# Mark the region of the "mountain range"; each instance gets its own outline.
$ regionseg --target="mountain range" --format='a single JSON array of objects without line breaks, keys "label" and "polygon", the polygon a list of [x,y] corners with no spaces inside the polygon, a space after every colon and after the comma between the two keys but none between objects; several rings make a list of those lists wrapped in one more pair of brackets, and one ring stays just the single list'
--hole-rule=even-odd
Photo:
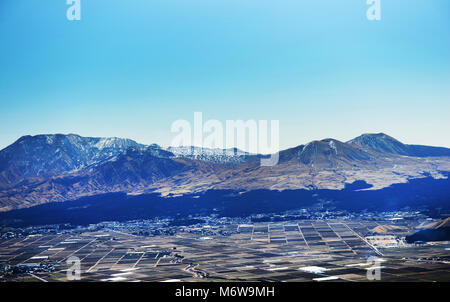
[{"label": "mountain range", "polygon": [[133,195],[155,192],[168,197],[205,191],[227,189],[246,192],[261,189],[282,191],[300,189],[343,189],[346,185],[362,180],[369,185],[365,190],[378,190],[397,183],[405,183],[412,179],[427,177],[445,178],[444,172],[450,171],[450,149],[445,148],[405,144],[383,133],[375,134],[364,134],[347,142],[330,139],[318,140],[279,152],[279,163],[272,167],[260,166],[260,160],[264,155],[246,153],[237,149],[220,150],[187,146],[164,148],[158,145],[144,145],[129,139],[84,137],[73,134],[60,134],[24,136],[0,152],[0,212],[52,202],[61,202],[104,193],[121,192]]}]

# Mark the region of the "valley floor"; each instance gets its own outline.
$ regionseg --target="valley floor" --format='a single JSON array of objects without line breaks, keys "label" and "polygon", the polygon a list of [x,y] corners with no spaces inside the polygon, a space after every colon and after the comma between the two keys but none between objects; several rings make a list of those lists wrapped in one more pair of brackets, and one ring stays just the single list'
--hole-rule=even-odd
[{"label": "valley floor", "polygon": [[[367,277],[375,268],[380,270],[381,281],[450,281],[450,244],[446,242],[417,245],[406,244],[397,230],[395,234],[368,235],[372,229],[383,224],[383,222],[332,219],[328,220],[301,220],[270,223],[234,224],[190,226],[172,235],[138,236],[132,234],[132,230],[108,228],[71,234],[30,235],[23,238],[14,238],[0,241],[0,264],[3,268],[0,279],[4,281],[67,281],[67,260],[74,256],[81,260],[81,281],[368,281]],[[400,232],[410,233],[416,222],[404,222]],[[9,266],[16,267],[15,271],[4,269]]]}]

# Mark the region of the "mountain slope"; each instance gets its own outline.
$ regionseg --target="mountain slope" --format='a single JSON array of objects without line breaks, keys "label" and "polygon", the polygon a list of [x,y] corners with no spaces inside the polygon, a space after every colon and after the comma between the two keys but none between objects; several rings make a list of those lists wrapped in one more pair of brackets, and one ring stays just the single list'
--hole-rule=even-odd
[{"label": "mountain slope", "polygon": [[410,153],[412,156],[423,157],[433,157],[450,156],[450,150],[449,148],[437,147],[430,146],[416,145],[408,145],[409,149],[410,149]]},{"label": "mountain slope", "polygon": [[367,134],[346,143],[333,139],[315,141],[279,152],[279,163],[272,167],[259,166],[261,155],[252,155],[234,150],[232,154],[219,150],[185,147],[164,149],[157,145],[146,146],[130,140],[114,138],[88,138],[75,135],[52,135],[26,136],[0,152],[0,212],[50,202],[60,202],[103,193],[118,192],[137,194],[156,192],[166,195],[193,193],[223,189],[240,191],[265,190],[329,189],[340,190],[357,181],[364,181],[367,185],[366,189],[375,190],[384,188],[397,183],[407,183],[410,179],[427,177],[442,178],[441,171],[450,171],[450,157],[430,157],[425,159],[403,154],[411,148],[386,135],[373,135]]},{"label": "mountain slope", "polygon": [[426,229],[437,229],[441,228],[448,227],[450,228],[450,217],[445,219],[444,220],[432,222],[422,226],[421,228]]},{"label": "mountain slope", "polygon": [[298,150],[297,156],[298,160],[304,164],[313,164],[322,166],[333,165],[337,165],[338,161],[349,163],[353,161],[367,161],[373,159],[373,156],[363,149],[332,139],[326,139],[319,141],[314,141],[305,145],[302,149]]},{"label": "mountain slope", "polygon": [[424,229],[406,237],[406,242],[412,243],[418,241],[422,241],[426,242],[431,241],[450,241],[450,217],[441,221],[435,222],[437,223],[432,223],[425,227]]},{"label": "mountain slope", "polygon": [[123,153],[106,161],[89,166],[83,169],[61,175],[29,182],[23,185],[0,191],[0,204],[6,209],[29,206],[49,202],[65,201],[98,194],[113,192],[120,192],[135,193],[145,189],[155,182],[189,170],[201,171],[201,161],[197,166],[193,161],[175,158],[173,154],[167,151],[159,149],[153,145],[146,148],[129,148]]},{"label": "mountain slope", "polygon": [[450,149],[441,147],[437,147],[417,145],[410,145],[404,144],[397,140],[383,133],[376,134],[364,134],[351,140],[346,143],[356,145],[363,148],[377,152],[382,153],[388,153],[400,155],[404,156],[425,157],[431,157],[450,156]]},{"label": "mountain slope", "polygon": [[78,135],[70,134],[68,135],[56,134],[49,135],[23,136],[14,143],[6,148],[0,151],[0,188],[5,188],[13,186],[28,178],[39,177],[46,177],[58,175],[83,168],[87,166],[101,162],[114,157],[131,147],[138,148],[143,148],[144,146],[129,139],[113,138],[102,138],[82,137]]},{"label": "mountain slope", "polygon": [[399,141],[383,133],[376,134],[364,134],[347,142],[350,144],[359,146],[368,149],[381,153],[389,153],[408,156],[410,154],[410,150],[407,145],[405,145]]}]

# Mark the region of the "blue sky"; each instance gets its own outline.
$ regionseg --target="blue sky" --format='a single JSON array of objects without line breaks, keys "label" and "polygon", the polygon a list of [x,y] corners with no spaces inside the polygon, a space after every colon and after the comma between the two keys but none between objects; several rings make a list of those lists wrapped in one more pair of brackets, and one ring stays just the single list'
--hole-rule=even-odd
[{"label": "blue sky", "polygon": [[115,136],[131,138],[143,143],[169,144],[173,136],[170,132],[171,123],[178,119],[193,120],[194,111],[203,111],[204,119],[233,120],[262,119],[280,119],[281,149],[317,139],[331,137],[345,141],[365,132],[385,132],[407,143],[450,146],[450,0],[382,0],[381,21],[367,21],[366,16],[367,4],[362,0],[82,0],[82,21],[67,21],[65,0],[1,0],[0,7],[0,148],[7,146],[22,135],[45,133],[76,133],[86,136]]}]

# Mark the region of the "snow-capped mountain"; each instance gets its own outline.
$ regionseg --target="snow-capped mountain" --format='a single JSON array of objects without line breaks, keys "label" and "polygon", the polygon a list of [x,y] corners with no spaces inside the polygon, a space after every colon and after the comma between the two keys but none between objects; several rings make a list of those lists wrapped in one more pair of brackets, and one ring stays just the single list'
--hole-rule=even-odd
[{"label": "snow-capped mountain", "polygon": [[315,189],[343,189],[349,182],[364,181],[375,189],[384,188],[396,183],[404,183],[411,179],[430,175],[436,178],[444,177],[441,172],[450,170],[450,149],[415,145],[406,145],[384,134],[365,134],[346,143],[333,139],[318,140],[279,152],[279,163],[272,167],[260,166],[261,155],[249,154],[237,149],[220,150],[195,147],[175,147],[163,148],[158,145],[144,145],[128,139],[83,137],[73,134],[65,135],[48,135],[24,136],[0,152],[0,211],[32,206],[49,202],[58,202],[77,199],[81,197],[112,192],[123,192],[134,194],[157,192],[165,195],[203,192],[209,190],[230,190],[247,191],[263,189],[278,190]]},{"label": "snow-capped mountain", "polygon": [[220,149],[216,148],[212,149],[193,146],[183,146],[179,147],[168,147],[167,150],[171,152],[178,157],[194,159],[199,160],[216,163],[237,163],[244,162],[245,160],[250,154],[236,148],[224,149]]},{"label": "snow-capped mountain", "polygon": [[129,148],[136,148],[141,149],[146,147],[129,139],[115,138],[103,138],[83,137],[73,134],[66,135],[60,134],[53,134],[51,135],[23,136],[11,145],[0,151],[0,186],[8,186],[17,184],[27,178],[36,177],[44,177],[57,175],[81,169],[90,165],[96,164],[112,158],[124,152]]},{"label": "snow-capped mountain", "polygon": [[223,150],[192,147],[169,148],[165,149],[156,144],[148,145],[140,144],[132,140],[114,137],[103,138],[93,137],[84,137],[74,134],[50,134],[46,135],[23,136],[11,145],[0,151],[0,188],[8,188],[28,179],[55,176],[83,169],[96,167],[107,161],[116,161],[120,155],[131,153],[135,155],[144,152],[160,158],[170,158],[174,157],[185,158],[217,163],[236,163],[243,162],[247,153],[236,149]]}]

